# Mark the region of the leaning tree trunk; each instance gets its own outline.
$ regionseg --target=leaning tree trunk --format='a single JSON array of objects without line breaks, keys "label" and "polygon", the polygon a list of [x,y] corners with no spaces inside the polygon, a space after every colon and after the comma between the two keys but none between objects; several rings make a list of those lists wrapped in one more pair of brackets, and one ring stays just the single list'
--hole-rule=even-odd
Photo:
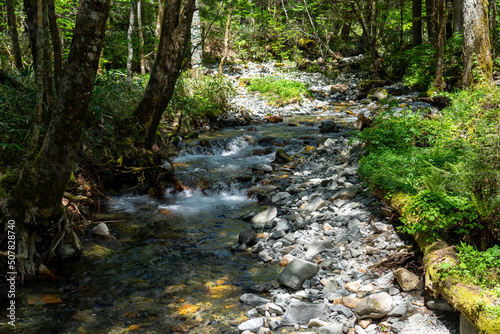
[{"label": "leaning tree trunk", "polygon": [[175,86],[176,81],[180,73],[183,59],[188,41],[190,37],[190,30],[195,4],[195,0],[166,0],[166,7],[168,10],[164,14],[158,52],[148,85],[146,89],[145,93],[134,114],[141,127],[142,139],[145,145],[150,147],[154,142],[156,131],[160,123],[161,117],[167,106],[172,96]]},{"label": "leaning tree trunk", "polygon": [[61,207],[61,201],[72,171],[95,79],[100,54],[104,39],[105,29],[109,11],[110,0],[81,0],[76,20],[72,43],[59,89],[57,101],[43,144],[36,158],[27,160],[10,198],[6,218],[15,221],[18,229],[18,245],[17,256],[18,272],[31,277],[35,272],[35,256],[39,254],[41,263],[52,255],[56,245],[62,243],[67,235],[73,238],[74,244],[79,245],[78,238],[70,226]]},{"label": "leaning tree trunk", "polygon": [[490,41],[489,37],[488,16],[488,0],[464,0],[463,6],[464,16],[464,33],[463,56],[464,65],[462,83],[465,88],[480,82],[491,82],[492,78],[492,62]]},{"label": "leaning tree trunk", "polygon": [[6,0],[6,7],[8,24],[11,37],[13,54],[16,68],[20,70],[23,66],[21,56],[18,33],[13,3],[13,0]]},{"label": "leaning tree trunk", "polygon": [[62,77],[62,46],[60,33],[59,28],[57,22],[57,16],[55,11],[55,7],[54,0],[46,0],[47,4],[50,29],[52,44],[54,59],[54,78],[56,89],[59,85]]}]

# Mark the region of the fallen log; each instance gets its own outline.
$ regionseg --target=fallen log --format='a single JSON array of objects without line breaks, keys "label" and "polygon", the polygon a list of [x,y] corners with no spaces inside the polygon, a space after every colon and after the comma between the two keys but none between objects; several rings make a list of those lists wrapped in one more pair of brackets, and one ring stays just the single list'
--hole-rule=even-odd
[{"label": "fallen log", "polygon": [[[439,266],[445,262],[454,265],[458,263],[458,257],[456,253],[456,247],[452,246],[440,239],[430,244],[428,236],[421,234],[415,234],[414,237],[424,256],[423,260],[425,268],[425,290],[434,297],[440,295],[446,299],[454,308],[462,313],[477,329],[480,334],[496,334],[500,333],[500,317],[491,311],[493,306],[500,307],[500,300],[494,296],[490,295],[486,289],[463,282],[460,277],[452,274],[443,275],[443,269]],[[409,195],[399,193],[388,197],[385,192],[378,191],[374,193],[398,213],[404,216],[404,206],[410,199]]]}]

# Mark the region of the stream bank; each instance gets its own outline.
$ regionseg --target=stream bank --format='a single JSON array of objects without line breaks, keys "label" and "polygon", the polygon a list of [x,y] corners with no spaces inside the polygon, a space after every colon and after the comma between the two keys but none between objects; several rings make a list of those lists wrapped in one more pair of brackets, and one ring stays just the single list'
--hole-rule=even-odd
[{"label": "stream bank", "polygon": [[[180,193],[167,193],[161,198],[133,195],[113,197],[106,205],[115,215],[94,217],[96,221],[106,221],[112,239],[99,239],[89,231],[83,237],[87,251],[83,260],[68,262],[58,276],[64,279],[55,283],[45,281],[19,288],[19,326],[15,332],[68,333],[239,333],[249,329],[253,332],[324,333],[457,333],[457,312],[428,309],[447,307],[441,300],[428,303],[421,288],[405,292],[394,279],[395,266],[405,266],[420,274],[411,239],[401,240],[380,208],[381,204],[356,177],[357,158],[361,151],[359,143],[351,142],[351,125],[360,111],[370,115],[370,100],[356,101],[333,98],[331,86],[337,84],[317,74],[289,73],[294,78],[305,78],[319,88],[313,90],[315,98],[302,103],[280,107],[270,106],[260,97],[240,87],[235,101],[235,111],[227,117],[234,126],[218,131],[202,133],[199,138],[181,143],[182,151],[176,161],[176,174],[188,190]],[[356,317],[356,304],[370,296],[381,296],[390,307],[368,313],[361,323]],[[226,71],[236,85],[240,75],[274,73],[273,64],[249,64],[248,69]],[[293,162],[274,161],[278,147],[293,157]],[[271,123],[264,120],[268,114],[280,116],[285,122]],[[297,259],[287,275],[282,274],[283,266]],[[247,113],[252,121],[240,126],[242,115]],[[416,104],[411,97],[402,97],[401,103]],[[311,277],[302,277],[303,272],[316,274]],[[308,318],[320,318],[311,323]]]}]

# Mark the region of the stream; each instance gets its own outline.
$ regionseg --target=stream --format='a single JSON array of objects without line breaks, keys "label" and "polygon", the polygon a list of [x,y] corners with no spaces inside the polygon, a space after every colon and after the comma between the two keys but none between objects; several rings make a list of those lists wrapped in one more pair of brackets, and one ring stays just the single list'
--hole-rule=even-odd
[{"label": "stream", "polygon": [[[311,147],[316,148],[328,138],[333,138],[342,145],[346,145],[354,115],[361,110],[368,113],[366,102],[326,101],[322,99],[295,106],[289,106],[279,111],[285,118],[285,122],[273,124],[264,122],[203,133],[199,138],[184,142],[179,155],[175,160],[176,175],[187,189],[179,194],[168,191],[162,199],[130,194],[113,197],[106,204],[106,214],[99,215],[99,220],[110,220],[108,227],[114,239],[100,240],[93,237],[90,230],[81,238],[87,250],[83,259],[64,264],[61,282],[39,281],[17,286],[17,321],[14,331],[0,320],[0,333],[21,333],[241,333],[237,326],[248,320],[247,312],[254,307],[239,302],[242,294],[258,291],[260,286],[271,283],[277,289],[277,277],[283,269],[278,258],[268,259],[261,254],[246,250],[238,244],[238,235],[249,223],[249,218],[262,207],[257,195],[270,191],[287,181],[295,174],[306,177],[308,172],[283,169],[271,177],[254,166],[271,165],[278,147],[291,155],[302,156],[307,160],[322,158],[309,152]],[[319,126],[323,119],[332,119],[345,126],[335,133],[321,133]],[[235,103],[249,107],[252,100],[260,107],[262,99],[241,91]],[[455,333],[455,318],[446,317],[452,325],[428,333]],[[279,332],[308,332],[302,326],[280,327]],[[257,238],[267,238],[271,232],[261,229]],[[312,193],[299,193],[303,201],[312,198]],[[326,184],[322,180],[310,179],[309,184]],[[367,333],[381,333],[380,327],[372,328]],[[349,176],[346,182],[357,182],[355,176]],[[271,291],[258,295],[273,298]],[[359,208],[370,201],[363,199]],[[423,297],[412,296],[411,302]],[[358,218],[365,214],[358,210]],[[303,106],[308,112],[299,112]],[[267,108],[261,115],[269,113]]]}]

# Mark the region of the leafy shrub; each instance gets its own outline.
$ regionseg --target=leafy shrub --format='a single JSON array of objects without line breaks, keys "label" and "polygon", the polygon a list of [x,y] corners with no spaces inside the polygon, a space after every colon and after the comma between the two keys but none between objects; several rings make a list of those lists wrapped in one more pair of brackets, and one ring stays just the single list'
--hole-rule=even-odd
[{"label": "leafy shrub", "polygon": [[281,105],[296,102],[301,102],[304,96],[310,97],[311,94],[302,82],[275,77],[267,77],[263,78],[259,78],[251,79],[250,84],[247,89],[250,91],[257,91],[261,93],[272,102],[278,105]]},{"label": "leafy shrub", "polygon": [[425,232],[429,233],[435,237],[439,235],[448,235],[452,231],[458,234],[470,234],[471,230],[478,228],[482,228],[482,226],[476,222],[477,215],[470,200],[465,197],[451,195],[444,192],[435,192],[430,190],[424,189],[414,196],[411,201],[405,208],[405,216],[401,219],[404,224],[403,230],[411,234]]},{"label": "leafy shrub", "polygon": [[458,275],[466,281],[478,286],[495,289],[497,295],[500,296],[500,246],[496,245],[483,252],[479,251],[474,247],[462,242],[457,246],[459,263],[456,265],[452,265],[445,261],[439,268],[447,270],[445,276],[452,274]]},{"label": "leafy shrub", "polygon": [[230,100],[236,92],[231,82],[226,79],[223,75],[216,75],[212,76],[203,74],[201,70],[194,69],[190,71],[183,72],[177,81],[173,97],[167,109],[167,117],[173,117],[179,110],[183,110],[183,119],[188,127],[190,127],[205,120],[215,120],[221,113],[225,113],[230,107]]},{"label": "leafy shrub", "polygon": [[[34,107],[35,105],[35,91],[28,89],[21,90],[7,85],[0,84],[0,166],[5,165],[14,167],[20,164],[24,155],[30,144],[31,138],[31,127]],[[34,86],[34,76],[22,76],[16,72],[12,72],[8,74],[13,77],[26,88]]]}]

